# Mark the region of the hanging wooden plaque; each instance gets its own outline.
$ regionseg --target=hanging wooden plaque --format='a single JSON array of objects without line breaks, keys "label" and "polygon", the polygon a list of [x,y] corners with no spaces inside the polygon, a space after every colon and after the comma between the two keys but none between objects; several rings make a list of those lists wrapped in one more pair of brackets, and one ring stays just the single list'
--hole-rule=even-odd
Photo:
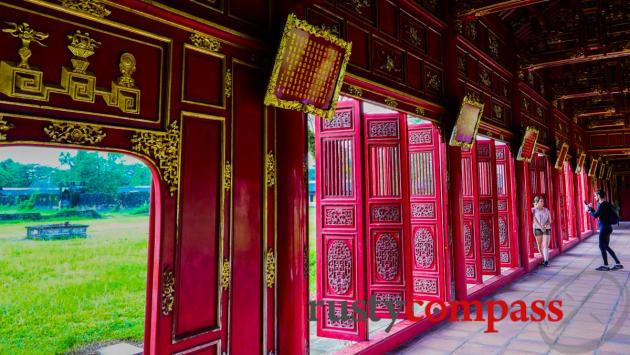
[{"label": "hanging wooden plaque", "polygon": [[539,134],[539,132],[536,128],[529,126],[526,130],[517,156],[517,160],[522,161],[530,162],[534,154]]},{"label": "hanging wooden plaque", "polygon": [[452,132],[449,144],[451,146],[457,146],[469,149],[473,146],[483,112],[484,104],[474,100],[467,95],[463,100],[456,123]]},{"label": "hanging wooden plaque", "polygon": [[290,14],[286,23],[265,97],[264,104],[276,107],[301,111],[314,114],[327,119],[331,119],[334,113],[348,62],[350,57],[352,44],[337,37],[325,30],[298,19],[294,14]]}]

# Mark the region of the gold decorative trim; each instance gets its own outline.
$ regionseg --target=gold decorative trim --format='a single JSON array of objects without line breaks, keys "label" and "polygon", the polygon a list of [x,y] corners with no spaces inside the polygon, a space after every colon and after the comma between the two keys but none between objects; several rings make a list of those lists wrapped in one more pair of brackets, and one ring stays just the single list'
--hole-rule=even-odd
[{"label": "gold decorative trim", "polygon": [[5,121],[4,122],[3,116],[0,115],[0,141],[6,141],[7,139],[7,135],[3,132],[6,132],[11,129],[14,128],[14,125]]},{"label": "gold decorative trim", "polygon": [[388,96],[384,99],[384,103],[389,106],[395,108],[398,106],[398,102],[393,98]]},{"label": "gold decorative trim", "polygon": [[178,169],[179,163],[179,150],[181,133],[177,121],[173,121],[166,132],[144,132],[136,134],[131,138],[132,148],[134,151],[141,152],[154,159],[156,164],[159,168],[162,179],[169,185],[171,196],[178,188],[179,173]]},{"label": "gold decorative trim", "polygon": [[268,288],[273,288],[275,284],[276,263],[275,254],[272,248],[266,251],[266,283]]},{"label": "gold decorative trim", "polygon": [[231,267],[230,263],[228,259],[224,259],[222,266],[221,276],[222,274],[221,282],[222,288],[226,290],[229,288],[231,276]]},{"label": "gold decorative trim", "polygon": [[266,183],[268,187],[271,187],[275,185],[276,179],[276,164],[275,157],[272,151],[269,151],[266,156]]},{"label": "gold decorative trim", "polygon": [[174,290],[175,281],[175,277],[172,271],[168,270],[164,270],[162,277],[162,290],[161,295],[162,299],[161,305],[162,315],[167,316],[172,312],[174,304],[174,296],[175,288]]},{"label": "gold decorative trim", "polygon": [[30,43],[34,42],[43,47],[47,47],[41,42],[49,37],[48,33],[39,32],[30,27],[28,23],[24,22],[18,25],[18,24],[10,22],[4,22],[9,25],[14,27],[12,28],[6,28],[1,31],[20,39],[22,45],[18,52],[21,59],[18,68],[29,69],[28,59],[32,56],[32,52],[30,49]]},{"label": "gold decorative trim", "polygon": [[190,37],[190,41],[194,46],[214,52],[219,52],[221,48],[221,43],[215,38],[205,35],[198,33],[191,33]]},{"label": "gold decorative trim", "polygon": [[227,69],[226,74],[225,72],[224,85],[225,85],[224,94],[226,98],[230,98],[232,94],[232,83],[233,85],[232,78],[232,74],[230,69]]},{"label": "gold decorative trim", "polygon": [[62,143],[79,144],[96,145],[104,139],[106,135],[100,128],[85,124],[62,122],[64,123],[53,123],[44,129],[44,131],[50,138],[54,142]]},{"label": "gold decorative trim", "polygon": [[73,10],[91,15],[95,17],[102,18],[106,17],[112,13],[102,4],[100,0],[61,0],[61,5],[66,8]]},{"label": "gold decorative trim", "polygon": [[224,187],[225,191],[229,191],[231,189],[232,183],[232,169],[231,164],[230,162],[226,162],[224,168]]},{"label": "gold decorative trim", "polygon": [[[312,25],[305,21],[299,20],[295,14],[291,13],[288,17],[277,53],[271,76],[264,100],[264,104],[286,109],[296,110],[314,114],[329,120],[332,118],[335,111],[349,60],[351,55],[352,43],[348,42],[321,28]],[[326,110],[318,108],[313,105],[303,103],[299,101],[288,101],[280,99],[274,93],[280,72],[282,61],[282,57],[288,44],[288,33],[294,29],[299,29],[336,45],[345,50],[341,64],[338,77],[334,89],[329,108]]]},{"label": "gold decorative trim", "polygon": [[[516,160],[518,161],[531,162],[532,159],[536,152],[536,146],[538,141],[539,135],[539,130],[536,128],[532,126],[528,126],[525,131],[524,135],[523,136],[523,141],[522,141],[517,154]],[[528,159],[522,156],[522,152],[525,141],[525,138],[530,134],[535,134],[536,136],[534,140],[531,155]]]},{"label": "gold decorative trim", "polygon": [[415,109],[415,113],[419,115],[424,116],[426,113],[425,109],[420,107],[416,107]]},{"label": "gold decorative trim", "polygon": [[349,85],[348,88],[348,94],[349,94],[356,97],[362,97],[363,93],[362,89],[353,85]]}]

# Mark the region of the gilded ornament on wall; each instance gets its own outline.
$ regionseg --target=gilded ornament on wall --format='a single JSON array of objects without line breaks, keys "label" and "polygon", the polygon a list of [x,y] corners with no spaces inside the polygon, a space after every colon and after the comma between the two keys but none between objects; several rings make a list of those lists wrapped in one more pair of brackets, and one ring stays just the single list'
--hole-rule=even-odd
[{"label": "gilded ornament on wall", "polygon": [[224,188],[227,192],[231,189],[232,183],[232,169],[231,164],[230,162],[226,162],[224,168]]},{"label": "gilded ornament on wall", "polygon": [[165,316],[169,315],[172,312],[174,304],[174,296],[175,288],[174,290],[175,282],[175,277],[172,271],[167,270],[163,272],[162,283],[162,290],[161,295],[162,299],[161,306],[162,314]]},{"label": "gilded ornament on wall", "polygon": [[266,283],[268,288],[272,288],[275,284],[276,262],[274,251],[272,249],[268,249],[266,253]]},{"label": "gilded ornament on wall", "polygon": [[28,23],[24,22],[18,25],[18,24],[10,22],[4,22],[13,27],[11,28],[6,28],[1,31],[8,33],[12,36],[20,39],[22,43],[22,47],[17,51],[21,59],[17,67],[22,68],[29,69],[28,59],[31,57],[32,53],[30,49],[30,43],[33,42],[43,47],[47,47],[41,42],[49,37],[48,33],[39,32],[30,27]]},{"label": "gilded ornament on wall", "polygon": [[351,85],[349,85],[348,88],[348,94],[358,97],[362,97],[363,93],[362,89],[358,87]]},{"label": "gilded ornament on wall", "polygon": [[100,0],[61,0],[61,4],[63,7],[71,9],[79,12],[86,13],[93,16],[101,18],[108,16],[111,12],[104,6]]},{"label": "gilded ornament on wall", "polygon": [[52,142],[75,144],[96,145],[104,139],[106,135],[100,128],[85,124],[61,122],[63,123],[54,123],[45,128],[44,131],[50,138]]},{"label": "gilded ornament on wall", "polygon": [[205,49],[214,52],[218,52],[221,48],[221,43],[215,38],[197,33],[191,33],[190,38],[191,43],[195,46],[199,48]]},{"label": "gilded ornament on wall", "polygon": [[102,44],[89,36],[91,35],[87,32],[83,33],[79,30],[75,30],[77,31],[72,35],[67,36],[70,41],[68,48],[73,55],[71,60],[73,67],[73,71],[81,74],[85,74],[88,66],[90,64],[87,58],[94,54],[96,49]]},{"label": "gilded ornament on wall", "polygon": [[225,97],[230,98],[232,94],[232,74],[230,69],[228,69],[225,74],[224,83],[224,93]]},{"label": "gilded ornament on wall", "polygon": [[11,129],[14,128],[14,125],[5,121],[4,122],[3,116],[0,116],[0,141],[6,141],[7,139],[7,135],[4,133]]},{"label": "gilded ornament on wall", "polygon": [[231,276],[231,267],[230,263],[228,259],[224,259],[222,266],[221,276],[221,284],[223,289],[228,289],[229,287]]},{"label": "gilded ornament on wall", "polygon": [[269,151],[266,156],[266,183],[268,187],[271,187],[275,185],[276,179],[276,163],[274,155],[271,151]]},{"label": "gilded ornament on wall", "polygon": [[142,132],[135,135],[131,138],[132,150],[140,152],[153,159],[158,167],[162,178],[167,184],[172,195],[178,189],[179,177],[178,167],[179,163],[180,130],[177,121],[173,121],[166,132]]},{"label": "gilded ornament on wall", "polygon": [[387,97],[384,99],[384,103],[388,106],[395,108],[398,106],[398,102],[393,98],[391,97]]}]

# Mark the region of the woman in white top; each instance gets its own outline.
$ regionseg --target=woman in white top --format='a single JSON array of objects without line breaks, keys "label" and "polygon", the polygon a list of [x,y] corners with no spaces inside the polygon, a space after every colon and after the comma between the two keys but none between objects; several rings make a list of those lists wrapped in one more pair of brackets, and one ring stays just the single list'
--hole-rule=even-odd
[{"label": "woman in white top", "polygon": [[543,257],[543,265],[548,267],[548,261],[551,227],[551,216],[549,210],[544,205],[544,198],[541,196],[536,196],[534,200],[534,207],[532,208],[533,218],[533,231],[537,243],[538,249],[541,253]]}]

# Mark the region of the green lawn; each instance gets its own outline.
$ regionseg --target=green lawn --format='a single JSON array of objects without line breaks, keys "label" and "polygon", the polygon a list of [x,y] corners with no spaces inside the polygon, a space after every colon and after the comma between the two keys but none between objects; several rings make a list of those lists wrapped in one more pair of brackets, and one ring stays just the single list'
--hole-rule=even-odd
[{"label": "green lawn", "polygon": [[144,324],[148,229],[148,217],[116,214],[97,220],[73,220],[73,223],[89,224],[88,232],[89,238],[60,241],[37,241],[25,240],[25,226],[51,222],[31,221],[0,225],[0,354],[51,354],[64,353],[91,343],[119,339],[141,342],[144,334]]},{"label": "green lawn", "polygon": [[309,218],[308,222],[309,242],[309,292],[311,296],[311,299],[315,299],[316,291],[316,279],[317,275],[316,270],[316,220],[315,207],[309,207]]}]

